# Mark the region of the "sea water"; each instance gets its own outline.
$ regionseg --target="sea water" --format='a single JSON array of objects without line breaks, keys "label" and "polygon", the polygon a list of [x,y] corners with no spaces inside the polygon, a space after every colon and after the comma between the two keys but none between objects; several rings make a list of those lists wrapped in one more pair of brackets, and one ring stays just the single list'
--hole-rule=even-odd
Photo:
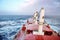
[{"label": "sea water", "polygon": [[[31,17],[33,16],[31,15],[0,15],[0,40],[3,40],[1,39],[6,40],[12,40],[17,32],[18,32],[24,23],[26,23],[26,20]],[[45,20],[49,25],[50,23],[51,28],[55,31],[60,32],[60,17],[58,16],[45,16]]]}]

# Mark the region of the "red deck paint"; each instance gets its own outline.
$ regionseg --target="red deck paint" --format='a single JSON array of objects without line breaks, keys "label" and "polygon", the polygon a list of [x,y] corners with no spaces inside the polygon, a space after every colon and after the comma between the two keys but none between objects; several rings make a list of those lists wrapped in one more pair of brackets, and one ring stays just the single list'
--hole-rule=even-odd
[{"label": "red deck paint", "polygon": [[[23,37],[25,29],[26,30],[28,30],[25,32],[28,32],[25,36],[24,40],[60,40],[60,36],[56,35],[58,36],[46,35],[47,34],[43,35],[36,35],[32,34],[33,30],[38,30],[38,25],[36,24],[34,25],[28,25],[28,28],[26,29],[25,25],[23,25],[22,30],[17,34],[17,38],[14,40],[19,40]],[[43,30],[49,33],[49,32],[53,32],[51,29],[45,26],[43,26]]]},{"label": "red deck paint", "polygon": [[60,37],[56,36],[43,36],[43,39],[46,40],[60,40]]},{"label": "red deck paint", "polygon": [[25,31],[26,30],[25,23],[22,28],[22,31]]},{"label": "red deck paint", "polygon": [[60,40],[60,37],[56,36],[48,36],[40,35],[36,35],[28,34],[25,38],[25,40]]}]

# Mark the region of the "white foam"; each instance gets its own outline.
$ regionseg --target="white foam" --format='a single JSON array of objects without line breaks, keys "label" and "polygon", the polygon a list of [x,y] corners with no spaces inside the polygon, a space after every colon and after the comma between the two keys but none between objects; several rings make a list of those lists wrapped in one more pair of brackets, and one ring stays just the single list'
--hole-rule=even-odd
[{"label": "white foam", "polygon": [[2,21],[4,22],[0,22],[0,25],[7,25],[12,24],[12,25],[17,23],[14,21]]},{"label": "white foam", "polygon": [[[59,33],[60,29],[59,27],[55,26],[54,25],[60,24],[55,21],[55,22],[52,22],[51,20],[46,20],[46,21],[48,24],[52,24],[52,25],[50,25],[51,29],[52,29],[58,33]],[[56,23],[55,23],[56,22]]]},{"label": "white foam", "polygon": [[[6,35],[7,38],[8,38],[9,40],[12,40],[14,36],[12,35],[10,36],[9,34],[13,32],[18,32],[18,29],[21,28],[23,24],[26,22],[26,20],[19,20],[18,22],[19,22],[19,23],[17,23],[17,21],[3,21],[3,22],[0,22],[0,25],[6,25],[4,27],[0,28],[0,33],[3,33],[4,35]],[[15,26],[10,26],[10,25],[15,25]],[[5,34],[6,32],[7,34]],[[17,24],[19,24],[17,25]],[[21,24],[20,23],[21,23]]]},{"label": "white foam", "polygon": [[6,21],[0,22],[0,25],[3,25],[1,26],[6,25],[4,26],[9,25],[14,26],[14,25],[26,23],[26,20],[20,20],[19,22],[21,23],[17,23],[17,21]]},{"label": "white foam", "polygon": [[51,26],[51,30],[52,29],[58,33],[59,33],[60,28],[59,28],[55,26]]}]

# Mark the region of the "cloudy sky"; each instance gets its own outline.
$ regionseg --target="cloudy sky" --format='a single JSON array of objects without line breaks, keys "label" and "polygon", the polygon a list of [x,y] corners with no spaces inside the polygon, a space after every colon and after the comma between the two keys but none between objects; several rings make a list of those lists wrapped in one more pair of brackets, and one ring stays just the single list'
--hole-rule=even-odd
[{"label": "cloudy sky", "polygon": [[38,12],[41,8],[42,7],[46,8],[45,9],[45,14],[48,15],[60,15],[60,0],[0,0],[0,15],[32,15],[36,9]]}]

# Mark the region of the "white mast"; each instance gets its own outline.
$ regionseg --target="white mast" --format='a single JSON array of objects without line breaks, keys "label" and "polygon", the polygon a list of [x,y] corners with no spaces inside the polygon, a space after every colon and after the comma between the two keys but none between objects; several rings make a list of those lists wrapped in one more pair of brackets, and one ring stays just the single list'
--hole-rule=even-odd
[{"label": "white mast", "polygon": [[37,25],[38,14],[37,10],[36,12],[35,10],[34,17],[34,21]]},{"label": "white mast", "polygon": [[44,18],[44,12],[45,14],[44,8],[41,8],[40,14],[39,23],[39,30],[38,28],[39,34],[44,35],[43,30]]},{"label": "white mast", "polygon": [[38,32],[33,31],[33,34],[40,35],[44,35],[43,29],[44,21],[44,12],[45,14],[44,8],[41,8],[40,15],[39,21],[39,25]]}]

